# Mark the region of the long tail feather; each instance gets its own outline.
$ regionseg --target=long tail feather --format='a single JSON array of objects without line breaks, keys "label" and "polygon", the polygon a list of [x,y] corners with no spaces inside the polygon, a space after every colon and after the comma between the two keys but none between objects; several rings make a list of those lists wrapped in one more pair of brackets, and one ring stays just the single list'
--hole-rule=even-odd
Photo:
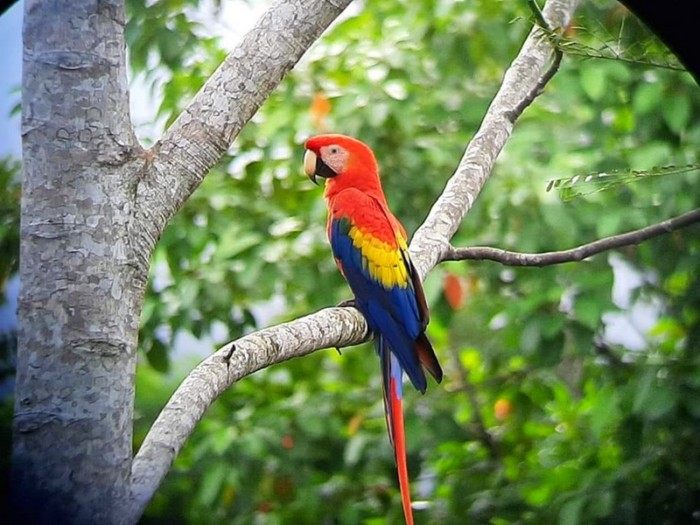
[{"label": "long tail feather", "polygon": [[402,400],[402,376],[403,372],[397,359],[388,349],[380,336],[377,345],[382,367],[384,403],[389,437],[394,450],[395,460],[397,467],[399,485],[406,525],[413,525],[413,520],[407,462]]},{"label": "long tail feather", "polygon": [[[394,439],[394,448],[401,496],[406,525],[413,525],[413,520],[406,454],[406,448],[403,415],[401,388],[401,378],[396,379],[392,374],[390,382],[391,392],[390,397],[392,418],[391,422]],[[398,362],[392,363],[392,368],[398,367]]]}]

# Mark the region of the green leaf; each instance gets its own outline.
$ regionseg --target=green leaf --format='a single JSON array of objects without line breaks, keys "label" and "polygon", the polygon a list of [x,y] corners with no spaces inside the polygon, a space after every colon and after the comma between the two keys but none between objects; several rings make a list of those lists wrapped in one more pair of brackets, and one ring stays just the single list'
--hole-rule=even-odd
[{"label": "green leaf", "polygon": [[559,518],[558,523],[561,525],[577,525],[580,523],[582,511],[586,501],[586,499],[582,497],[576,497],[566,502],[562,507],[559,513]]},{"label": "green leaf", "polygon": [[615,424],[621,417],[617,391],[608,387],[602,389],[596,396],[591,412],[591,428],[598,439],[602,439],[606,434],[610,434],[615,429]]},{"label": "green leaf", "polygon": [[656,420],[668,414],[675,406],[679,399],[678,392],[657,379],[657,374],[658,370],[654,367],[649,367],[644,373],[637,385],[634,401],[633,409],[635,413],[642,415],[651,420]]},{"label": "green leaf", "polygon": [[591,499],[589,506],[592,515],[599,518],[603,518],[609,515],[614,504],[615,498],[614,490],[610,486],[608,489],[600,492],[595,497]]},{"label": "green leaf", "polygon": [[580,73],[580,80],[581,86],[586,94],[593,100],[596,101],[600,100],[606,91],[606,78],[604,69],[585,64],[581,66]]},{"label": "green leaf", "polygon": [[666,97],[662,106],[662,114],[666,123],[673,132],[678,134],[687,127],[689,121],[691,116],[691,106],[690,101],[687,97],[670,95]]},{"label": "green leaf", "polygon": [[205,506],[211,506],[214,502],[221,490],[227,472],[230,467],[223,462],[217,462],[210,469],[205,472],[202,478],[197,495],[198,502]]},{"label": "green leaf", "polygon": [[349,466],[356,465],[362,457],[364,449],[369,441],[366,436],[360,433],[349,439],[344,454],[344,462]]},{"label": "green leaf", "polygon": [[574,307],[575,319],[591,330],[595,330],[600,326],[602,317],[602,310],[604,306],[598,298],[589,294],[584,295],[580,294],[575,298]]},{"label": "green leaf", "polygon": [[630,133],[634,130],[636,123],[635,113],[628,107],[624,106],[618,108],[614,111],[613,128],[617,133]]},{"label": "green leaf", "polygon": [[635,91],[633,101],[633,107],[635,112],[641,115],[646,115],[658,109],[664,102],[662,95],[663,93],[663,84],[660,82],[646,82],[639,85]]},{"label": "green leaf", "polygon": [[146,356],[149,363],[154,369],[160,372],[165,372],[169,371],[170,361],[168,356],[168,352],[164,344],[157,339],[153,339],[151,345],[150,349],[146,352]]}]

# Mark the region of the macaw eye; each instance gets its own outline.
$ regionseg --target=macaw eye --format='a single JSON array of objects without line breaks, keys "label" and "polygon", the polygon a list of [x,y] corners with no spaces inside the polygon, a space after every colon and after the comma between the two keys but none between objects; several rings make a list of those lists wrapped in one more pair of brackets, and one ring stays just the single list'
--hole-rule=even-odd
[{"label": "macaw eye", "polygon": [[330,152],[332,154],[337,154],[339,151],[340,150],[336,147],[331,147]]}]

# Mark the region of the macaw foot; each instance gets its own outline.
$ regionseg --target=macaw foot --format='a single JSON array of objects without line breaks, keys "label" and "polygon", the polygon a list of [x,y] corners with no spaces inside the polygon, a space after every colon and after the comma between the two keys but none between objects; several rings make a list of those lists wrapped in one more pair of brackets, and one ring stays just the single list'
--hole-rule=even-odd
[{"label": "macaw foot", "polygon": [[356,307],[356,302],[354,298],[353,299],[349,299],[342,301],[335,306],[339,307]]},{"label": "macaw foot", "polygon": [[[349,299],[342,301],[335,306],[339,307],[352,307],[357,308],[356,300],[354,299]],[[367,341],[371,339],[373,335],[372,331],[368,327],[363,337],[363,341]],[[340,355],[340,349],[336,348],[336,349]]]}]

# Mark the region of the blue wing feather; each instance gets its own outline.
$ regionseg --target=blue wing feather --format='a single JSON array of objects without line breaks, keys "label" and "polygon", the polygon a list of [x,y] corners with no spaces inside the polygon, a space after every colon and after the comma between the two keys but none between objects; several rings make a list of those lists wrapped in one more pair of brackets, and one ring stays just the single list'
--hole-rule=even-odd
[{"label": "blue wing feather", "polygon": [[382,338],[378,339],[378,349],[381,355],[380,346],[388,345],[417,390],[425,392],[428,384],[416,351],[416,339],[423,333],[423,324],[419,309],[413,284],[409,281],[406,287],[393,287],[388,289],[370,275],[364,264],[361,251],[353,245],[349,232],[352,225],[347,218],[333,219],[330,224],[329,235],[334,256],[340,263],[343,273],[355,296],[357,307],[365,317],[372,331],[381,333]]}]

